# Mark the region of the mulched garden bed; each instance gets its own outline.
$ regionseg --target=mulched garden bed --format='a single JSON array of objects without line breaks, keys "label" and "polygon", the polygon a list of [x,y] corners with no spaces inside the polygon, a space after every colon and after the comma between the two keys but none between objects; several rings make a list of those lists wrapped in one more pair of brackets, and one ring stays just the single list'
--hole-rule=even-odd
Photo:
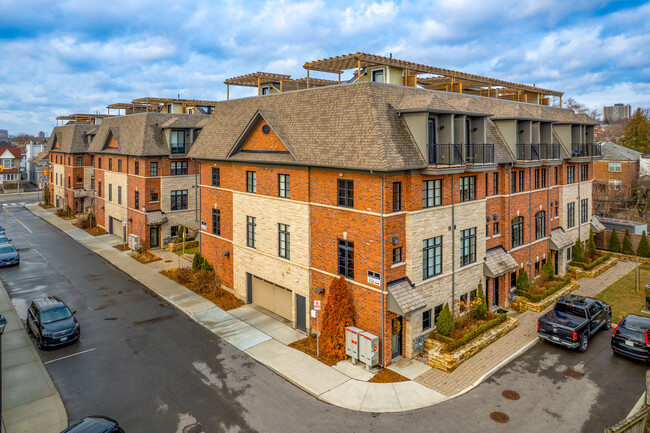
[{"label": "mulched garden bed", "polygon": [[127,244],[119,243],[121,244],[114,245],[113,247],[121,251],[126,251],[130,250],[130,249]]},{"label": "mulched garden bed", "polygon": [[213,271],[193,271],[189,268],[170,268],[160,271],[161,274],[185,287],[203,297],[209,300],[219,307],[226,311],[241,307],[245,303],[229,292],[220,287]]},{"label": "mulched garden bed", "polygon": [[162,260],[161,258],[153,254],[148,251],[144,251],[140,253],[135,253],[131,254],[131,257],[143,264],[151,263],[153,262]]},{"label": "mulched garden bed", "polygon": [[325,364],[329,366],[335,365],[342,360],[335,357],[325,356],[322,350],[320,352],[320,357],[316,357],[316,350],[317,342],[315,336],[309,336],[305,338],[294,342],[288,345],[295,349],[303,352]]},{"label": "mulched garden bed", "polygon": [[383,369],[373,376],[368,382],[373,383],[392,383],[409,381],[409,379],[392,370],[388,369]]}]

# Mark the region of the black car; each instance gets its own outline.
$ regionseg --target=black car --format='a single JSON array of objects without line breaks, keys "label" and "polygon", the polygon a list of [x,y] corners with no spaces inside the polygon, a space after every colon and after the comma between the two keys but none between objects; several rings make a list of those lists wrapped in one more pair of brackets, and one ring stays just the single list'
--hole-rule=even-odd
[{"label": "black car", "polygon": [[87,417],[69,427],[60,433],[124,433],[124,431],[118,424],[118,422],[110,418],[101,416],[94,416],[90,417]]},{"label": "black car", "polygon": [[46,347],[54,347],[66,344],[78,340],[80,336],[80,325],[76,320],[72,311],[58,298],[54,296],[50,296],[33,300],[28,309],[26,321],[26,325],[27,331],[36,337],[38,348],[42,349]]},{"label": "black car", "polygon": [[0,267],[11,266],[20,264],[20,256],[14,246],[10,244],[0,244]]},{"label": "black car", "polygon": [[649,339],[650,327],[650,318],[634,315],[626,315],[612,333],[611,346],[615,353],[646,362],[650,361],[650,343]]}]

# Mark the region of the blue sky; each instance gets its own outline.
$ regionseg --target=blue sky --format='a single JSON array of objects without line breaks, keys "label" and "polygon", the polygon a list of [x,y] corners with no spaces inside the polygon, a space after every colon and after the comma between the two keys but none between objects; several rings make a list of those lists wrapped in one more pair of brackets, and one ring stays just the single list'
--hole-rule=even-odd
[{"label": "blue sky", "polygon": [[[71,113],[106,112],[106,105],[147,96],[225,100],[224,79],[256,71],[285,73],[297,78],[306,75],[302,65],[306,61],[360,51],[393,57],[558,90],[593,108],[620,102],[650,107],[650,2],[623,0],[533,0],[355,1],[291,1],[113,0],[109,1],[69,0],[0,0],[0,129],[8,129],[10,134],[51,132],[57,116]],[[249,88],[232,88],[231,97],[253,95],[256,91]]]}]

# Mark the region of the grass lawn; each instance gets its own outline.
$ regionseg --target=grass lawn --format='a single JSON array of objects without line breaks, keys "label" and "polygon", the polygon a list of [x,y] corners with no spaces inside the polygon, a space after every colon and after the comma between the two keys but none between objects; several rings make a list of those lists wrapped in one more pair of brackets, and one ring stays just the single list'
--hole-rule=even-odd
[{"label": "grass lawn", "polygon": [[[195,247],[189,248],[185,248],[185,254],[195,254],[199,252],[199,247],[197,246]],[[183,250],[181,249],[174,251],[174,253],[180,256],[184,255],[183,254]]]},{"label": "grass lawn", "polygon": [[650,317],[650,315],[640,313],[645,304],[645,285],[650,283],[650,265],[640,265],[640,290],[635,293],[635,271],[630,272],[600,293],[597,298],[606,302],[612,306],[612,321],[617,324],[625,315],[630,314],[644,315]]}]

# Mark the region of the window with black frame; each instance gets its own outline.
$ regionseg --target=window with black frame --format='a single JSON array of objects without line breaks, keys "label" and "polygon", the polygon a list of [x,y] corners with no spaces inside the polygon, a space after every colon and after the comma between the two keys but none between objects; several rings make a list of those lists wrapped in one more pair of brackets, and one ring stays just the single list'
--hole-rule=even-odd
[{"label": "window with black frame", "polygon": [[511,235],[512,237],[511,242],[512,248],[516,248],[524,244],[524,219],[521,215],[512,219],[511,224]]},{"label": "window with black frame", "polygon": [[467,176],[460,178],[460,201],[462,202],[476,200],[476,176]]},{"label": "window with black frame", "polygon": [[172,161],[170,167],[170,175],[174,176],[181,175],[187,175],[188,173],[188,162],[186,161]]},{"label": "window with black frame", "polygon": [[423,240],[423,262],[422,266],[423,272],[423,281],[434,276],[442,273],[442,236],[435,237]]},{"label": "window with black frame", "polygon": [[464,266],[476,262],[476,227],[464,230],[461,231],[460,259],[461,266]]},{"label": "window with black frame", "polygon": [[422,208],[428,208],[442,205],[442,179],[436,179],[434,180],[427,180],[423,181],[422,196]]},{"label": "window with black frame", "polygon": [[347,278],[354,279],[354,242],[340,239],[338,241],[338,271],[339,275],[342,275]]},{"label": "window with black frame", "polygon": [[188,207],[188,190],[175,190],[171,192],[171,211],[182,210],[186,210]]},{"label": "window with black frame", "polygon": [[535,239],[537,240],[542,238],[546,236],[546,216],[544,211],[540,211],[535,214]]},{"label": "window with black frame", "polygon": [[220,185],[220,168],[218,167],[212,167],[211,174],[211,185],[215,187],[219,187]]},{"label": "window with black frame", "polygon": [[352,180],[338,179],[337,198],[337,202],[338,206],[354,208],[354,181]]},{"label": "window with black frame", "polygon": [[171,154],[185,154],[185,130],[171,130]]}]

